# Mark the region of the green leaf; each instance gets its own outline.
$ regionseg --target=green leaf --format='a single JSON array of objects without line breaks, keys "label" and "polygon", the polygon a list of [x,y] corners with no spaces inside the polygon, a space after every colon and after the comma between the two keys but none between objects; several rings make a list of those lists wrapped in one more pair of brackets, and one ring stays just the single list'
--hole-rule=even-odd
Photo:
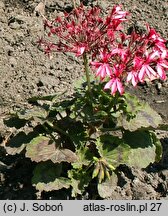
[{"label": "green leaf", "polygon": [[17,113],[17,116],[21,119],[27,120],[31,120],[35,118],[46,119],[46,118],[48,114],[46,110],[41,107],[35,107],[31,109],[23,110]]},{"label": "green leaf", "polygon": [[167,123],[163,123],[160,125],[159,126],[157,129],[159,130],[168,131],[168,124]]},{"label": "green leaf", "polygon": [[78,193],[79,194],[82,195],[85,190],[85,189],[89,184],[92,178],[90,177],[92,176],[88,174],[90,173],[83,170],[77,170],[79,169],[75,170],[73,169],[68,171],[68,176],[71,180],[72,192],[72,197],[76,197]]},{"label": "green leaf", "polygon": [[47,162],[42,162],[38,164],[34,170],[33,174],[32,183],[36,188],[37,190],[42,191],[49,191],[58,190],[64,188],[69,188],[70,186],[70,180],[66,178],[60,177],[62,170],[62,164],[54,164],[50,161],[45,161]]},{"label": "green leaf", "polygon": [[8,154],[13,155],[21,153],[22,151],[26,146],[34,137],[36,134],[33,132],[31,132],[27,134],[22,131],[23,132],[20,132],[13,137],[9,139],[9,141],[5,146],[5,150],[6,150]]},{"label": "green leaf", "polygon": [[118,179],[117,175],[113,172],[111,177],[109,178],[111,179],[106,179],[106,181],[98,184],[98,192],[100,196],[101,197],[105,199],[111,197],[113,196],[111,195],[114,195],[116,187],[117,187]]},{"label": "green leaf", "polygon": [[135,117],[130,119],[127,119],[127,116],[123,114],[122,116],[121,114],[117,120],[117,126],[121,127],[122,126],[125,130],[134,131],[141,128],[157,128],[162,122],[162,120],[159,114],[154,110],[146,103],[142,103],[141,105],[141,109],[137,112]]},{"label": "green leaf", "polygon": [[124,163],[127,162],[129,154],[130,148],[128,145],[123,142],[123,140],[122,140],[117,137],[110,135],[103,135],[97,140],[96,145],[97,149],[99,153],[100,157],[104,158],[109,164],[115,167],[119,165],[120,163]]},{"label": "green leaf", "polygon": [[129,160],[127,162],[128,165],[133,166],[139,168],[145,168],[151,163],[155,162],[155,150],[156,150],[155,146],[151,146],[153,147],[144,148],[143,150],[143,148],[133,149],[131,150],[129,156]]},{"label": "green leaf", "polygon": [[59,190],[63,188],[64,188],[68,189],[70,186],[70,180],[68,178],[60,177],[56,179],[53,182],[43,183],[40,182],[35,185],[36,189],[40,191],[45,191],[47,192],[55,190]]},{"label": "green leaf", "polygon": [[51,160],[55,163],[65,162],[72,163],[77,161],[78,159],[77,155],[75,153],[68,149],[56,149],[54,154],[52,155]]},{"label": "green leaf", "polygon": [[153,142],[153,139],[149,131],[144,131],[138,130],[140,131],[129,132],[131,131],[125,131],[123,137],[124,140],[131,148],[129,156],[127,163],[128,165],[133,166],[140,168],[144,168],[150,164],[150,163],[155,162],[156,152],[155,154],[156,148],[156,147]]},{"label": "green leaf", "polygon": [[64,100],[57,103],[55,103],[51,106],[50,110],[51,112],[51,110],[56,111],[60,113],[66,113],[67,110],[71,110],[70,109],[73,103],[73,98],[72,100],[68,99],[66,100]]},{"label": "green leaf", "polygon": [[153,139],[152,141],[150,133],[151,132],[142,130],[138,130],[136,131],[131,132],[129,131],[124,131],[123,136],[124,142],[128,144],[131,148],[135,149],[140,148],[146,148],[150,146],[152,147],[153,143]]},{"label": "green leaf", "polygon": [[82,146],[86,143],[87,137],[86,129],[80,121],[70,121],[69,123],[68,121],[68,126],[67,131],[70,137],[74,144],[77,148]]},{"label": "green leaf", "polygon": [[142,104],[139,100],[135,95],[131,95],[130,93],[125,93],[124,95],[124,99],[126,106],[126,112],[131,114],[132,112],[132,115],[135,115],[139,109],[141,109]]},{"label": "green leaf", "polygon": [[108,113],[102,110],[103,111],[99,111],[93,116],[99,117],[99,118],[108,116]]},{"label": "green leaf", "polygon": [[32,159],[30,160],[37,162],[50,160],[54,163],[59,163],[63,161],[71,163],[76,161],[77,159],[77,157],[75,153],[68,149],[64,149],[56,148],[56,147],[55,143],[51,142],[50,138],[43,136],[39,136],[35,138],[27,145],[26,150],[26,157],[28,157]]},{"label": "green leaf", "polygon": [[[144,168],[150,164],[150,163],[154,162],[160,158],[161,154],[160,143],[156,142],[149,131],[145,131],[140,130],[132,132],[128,131],[125,131],[123,135],[123,140],[122,140],[117,137],[112,136],[108,135],[101,136],[99,140],[96,143],[97,148],[99,153],[102,158],[106,159],[109,164],[111,164],[116,167],[117,166],[121,163],[126,163],[127,165],[134,166],[140,168]],[[156,158],[156,153],[158,154]]]},{"label": "green leaf", "polygon": [[78,160],[74,163],[72,164],[73,168],[78,169],[82,168],[84,166],[88,166],[91,161],[93,157],[92,153],[91,152],[88,147],[84,146],[86,147],[81,147],[76,150],[76,152],[75,152],[78,157]]},{"label": "green leaf", "polygon": [[56,178],[60,177],[62,170],[62,164],[55,164],[50,161],[44,161],[46,162],[41,162],[37,164],[33,172],[33,176],[32,181],[33,184],[36,184],[40,182],[46,183],[54,181]]},{"label": "green leaf", "polygon": [[59,95],[58,94],[54,94],[54,95],[39,96],[35,96],[28,99],[28,102],[33,103],[33,102],[37,102],[38,100],[51,101],[55,100]]},{"label": "green leaf", "polygon": [[38,162],[50,160],[52,155],[55,151],[55,145],[50,143],[50,139],[47,137],[43,136],[39,136],[35,138],[28,144],[26,148],[26,157],[32,158],[30,159],[33,161]]},{"label": "green leaf", "polygon": [[150,132],[151,137],[153,140],[153,142],[156,148],[155,153],[155,161],[158,162],[161,160],[162,154],[162,149],[163,151],[162,146],[162,145],[160,141],[157,137],[155,133],[154,132]]}]

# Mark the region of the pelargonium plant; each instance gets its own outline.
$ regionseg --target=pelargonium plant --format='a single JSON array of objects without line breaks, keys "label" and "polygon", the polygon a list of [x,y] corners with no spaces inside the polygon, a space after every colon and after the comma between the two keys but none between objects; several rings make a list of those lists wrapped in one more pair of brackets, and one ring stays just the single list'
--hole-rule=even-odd
[{"label": "pelargonium plant", "polygon": [[[106,16],[98,6],[90,8],[81,5],[74,8],[71,12],[57,17],[52,22],[44,17],[44,28],[47,33],[45,38],[41,38],[38,42],[48,56],[53,52],[70,52],[79,58],[83,58],[85,77],[86,75],[86,84],[76,89],[72,98],[66,100],[60,99],[54,95],[39,97],[34,97],[29,100],[35,106],[30,110],[22,110],[13,117],[19,119],[20,127],[24,127],[27,122],[29,126],[33,127],[33,131],[25,135],[20,132],[12,139],[6,148],[8,153],[19,153],[26,149],[26,156],[37,163],[32,181],[39,191],[48,191],[72,188],[72,197],[84,193],[88,187],[97,183],[99,196],[105,198],[109,195],[107,190],[107,186],[112,187],[111,182],[111,178],[116,178],[117,168],[119,164],[124,163],[142,168],[147,166],[151,162],[159,162],[162,155],[161,141],[157,138],[155,130],[163,128],[161,117],[148,105],[127,92],[125,87],[130,84],[134,88],[140,83],[151,81],[155,79],[165,80],[168,67],[168,50],[165,44],[166,41],[152,28],[146,25],[146,31],[139,33],[133,29],[129,34],[124,31],[123,23],[127,23],[129,12],[123,11],[121,5],[114,6]],[[22,140],[27,139],[19,147],[13,148],[14,144],[17,139]],[[102,182],[106,181],[105,188]]]}]

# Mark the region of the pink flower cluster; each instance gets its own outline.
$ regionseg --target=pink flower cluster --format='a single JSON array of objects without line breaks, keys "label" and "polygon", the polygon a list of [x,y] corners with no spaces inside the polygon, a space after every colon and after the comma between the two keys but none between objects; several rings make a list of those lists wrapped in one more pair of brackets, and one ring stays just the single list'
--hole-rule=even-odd
[{"label": "pink flower cluster", "polygon": [[127,21],[128,12],[122,11],[121,6],[114,6],[111,12],[107,16],[103,18],[100,7],[95,7],[88,9],[82,5],[74,10],[69,14],[65,13],[63,18],[58,17],[52,22],[45,19],[44,26],[48,31],[48,37],[57,36],[57,42],[53,43],[45,40],[43,38],[38,41],[44,48],[46,53],[48,54],[52,51],[72,52],[76,54],[76,56],[80,56],[87,52],[91,56],[92,60],[90,63],[94,71],[96,68],[96,76],[101,78],[99,79],[106,82],[104,89],[111,89],[111,94],[114,95],[118,90],[121,95],[124,93],[124,87],[127,83],[131,82],[134,87],[140,82],[143,82],[147,79],[151,80],[161,78],[159,79],[166,80],[166,71],[168,68],[168,50],[165,44],[166,41],[153,29],[147,25],[147,33],[139,34],[135,31],[128,35],[124,33],[121,25],[123,21]]},{"label": "pink flower cluster", "polygon": [[81,56],[85,52],[89,53],[94,52],[104,45],[106,36],[111,34],[111,41],[113,36],[114,32],[120,30],[120,23],[127,19],[126,18],[127,12],[122,11],[120,6],[115,6],[107,17],[103,19],[101,15],[101,9],[98,7],[94,7],[90,9],[86,9],[82,4],[80,7],[76,8],[70,13],[65,13],[63,18],[58,16],[55,20],[51,22],[46,19],[44,22],[44,28],[48,30],[48,37],[57,36],[59,42],[55,43],[52,43],[40,38],[39,43],[44,46],[46,54],[52,51],[72,52],[76,54],[76,56]]},{"label": "pink flower cluster", "polygon": [[97,61],[92,61],[91,64],[97,69],[96,76],[100,77],[100,80],[109,79],[107,83],[104,88],[107,89],[111,89],[111,94],[114,95],[118,90],[120,94],[124,94],[124,85],[130,81],[134,87],[140,82],[144,82],[146,80],[152,80],[160,78],[160,79],[165,80],[166,78],[166,71],[168,68],[168,51],[165,44],[166,41],[160,37],[160,35],[153,29],[147,26],[147,32],[143,34],[137,34],[134,30],[129,36],[121,32],[117,37],[117,42],[110,44],[102,49],[98,58]]}]

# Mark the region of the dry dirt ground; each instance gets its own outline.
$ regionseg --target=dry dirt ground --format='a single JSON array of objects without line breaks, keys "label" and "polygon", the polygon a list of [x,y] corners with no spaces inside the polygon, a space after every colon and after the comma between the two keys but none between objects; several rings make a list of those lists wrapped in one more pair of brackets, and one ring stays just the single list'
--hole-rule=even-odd
[{"label": "dry dirt ground", "polygon": [[[37,47],[36,42],[39,36],[43,35],[43,26],[41,17],[37,15],[34,11],[40,0],[0,0],[0,143],[4,138],[7,131],[3,124],[3,118],[9,111],[14,110],[27,105],[26,99],[32,96],[52,94],[65,92],[65,97],[73,92],[73,83],[80,78],[83,73],[80,62],[68,55],[56,54],[54,58],[50,61]],[[118,167],[123,174],[111,199],[168,199],[168,159],[164,160],[165,167],[151,166],[145,170],[139,170],[125,166]],[[37,199],[36,191],[31,185],[32,170],[34,165],[30,160],[17,156],[12,156],[6,155],[2,148],[0,148],[0,199]],[[139,28],[143,28],[144,24],[147,22],[159,32],[164,38],[168,39],[168,4],[167,0],[104,0],[100,1],[86,0],[82,3],[93,5],[98,2],[105,11],[107,7],[111,7],[115,4],[123,4],[124,9],[128,11],[132,14],[132,18],[131,25],[135,25]],[[145,100],[160,114],[165,122],[168,122],[168,93],[167,89],[168,85],[168,81],[162,82],[158,81],[148,85],[146,84],[139,86],[133,90],[131,89],[132,94],[136,94],[140,99]],[[46,16],[53,19],[59,11],[70,10],[72,5],[70,0],[47,0],[46,7]],[[41,199],[67,199],[68,195],[63,191],[47,193],[42,194]],[[165,149],[168,144],[168,136],[160,130],[159,135],[161,136]]]}]

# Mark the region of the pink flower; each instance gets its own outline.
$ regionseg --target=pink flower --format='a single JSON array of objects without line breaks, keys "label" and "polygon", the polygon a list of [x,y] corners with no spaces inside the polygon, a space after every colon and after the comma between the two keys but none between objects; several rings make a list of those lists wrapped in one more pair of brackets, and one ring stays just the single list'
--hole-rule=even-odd
[{"label": "pink flower", "polygon": [[139,81],[138,77],[138,73],[134,71],[132,71],[128,73],[126,81],[129,82],[131,81],[133,86],[135,87]]},{"label": "pink flower", "polygon": [[107,17],[105,23],[106,26],[107,24],[109,31],[109,32],[112,36],[112,31],[120,30],[123,28],[120,25],[122,22],[127,20],[126,17],[129,13],[125,11],[122,11],[121,6],[117,5],[118,6],[114,6],[112,10],[110,15],[108,16]]},{"label": "pink flower", "polygon": [[157,48],[161,50],[165,50],[166,48],[165,44],[166,40],[161,37],[155,30],[155,29],[149,27],[149,25],[147,25],[148,30],[149,32],[147,36],[147,40],[151,43],[154,43]]},{"label": "pink flower", "polygon": [[143,65],[138,75],[138,77],[140,81],[140,82],[144,82],[145,76],[146,74],[148,77],[151,81],[157,78],[158,78],[156,71],[150,66],[147,64],[143,64]]},{"label": "pink flower", "polygon": [[112,71],[109,65],[110,64],[105,63],[94,62],[90,63],[97,68],[98,68],[97,73],[96,71],[96,76],[99,76],[102,81],[108,74],[109,77],[112,73]]},{"label": "pink flower", "polygon": [[107,82],[104,88],[105,89],[111,89],[111,94],[114,95],[115,95],[115,94],[118,90],[121,95],[125,92],[124,91],[123,85],[121,81],[118,77],[114,77],[111,79],[110,80],[108,83]]},{"label": "pink flower", "polygon": [[111,53],[111,55],[113,55],[118,54],[121,58],[122,61],[125,61],[127,59],[128,55],[128,50],[123,48],[114,48]]},{"label": "pink flower", "polygon": [[[156,67],[159,77],[163,80],[166,80],[166,74],[162,63],[158,63]],[[168,65],[166,67],[168,70]]]},{"label": "pink flower", "polygon": [[163,51],[160,58],[158,59],[156,67],[157,72],[159,76],[162,80],[166,80],[166,76],[165,69],[168,69],[168,60],[166,60],[167,56],[167,54],[166,50],[164,51]]},{"label": "pink flower", "polygon": [[126,20],[126,16],[128,15],[128,12],[124,11],[121,10],[121,6],[119,5],[117,5],[113,7],[112,13],[113,19],[122,20]]},{"label": "pink flower", "polygon": [[157,72],[153,69],[151,65],[156,63],[157,60],[159,55],[158,51],[153,51],[155,52],[148,53],[148,51],[146,51],[145,54],[145,59],[142,58],[141,61],[139,59],[139,63],[136,64],[142,65],[140,70],[138,74],[138,77],[140,82],[144,82],[145,77],[147,76],[150,80],[154,80],[154,79],[158,78],[158,76]]},{"label": "pink flower", "polygon": [[81,44],[82,45],[78,45],[70,50],[75,53],[76,53],[76,56],[81,56],[85,51],[87,49],[86,46]]},{"label": "pink flower", "polygon": [[124,64],[114,64],[112,70],[113,68],[113,73],[110,77],[110,81],[106,83],[106,84],[104,88],[105,89],[111,89],[111,94],[114,95],[115,95],[115,94],[118,90],[121,95],[124,93],[124,89],[122,81],[124,76],[123,73],[124,75],[124,70],[125,68]]},{"label": "pink flower", "polygon": [[155,30],[156,29],[151,28],[148,26],[147,25],[149,33],[148,35],[148,39],[155,42],[160,42],[165,43],[165,40],[162,38],[160,36]]},{"label": "pink flower", "polygon": [[101,80],[105,80],[103,79],[107,76],[111,76],[112,74],[112,70],[108,62],[108,58],[109,59],[111,55],[109,54],[104,53],[106,52],[100,52],[100,58],[101,58],[100,62],[91,62],[91,65],[95,67],[96,68],[97,68],[96,76],[99,76]]}]

